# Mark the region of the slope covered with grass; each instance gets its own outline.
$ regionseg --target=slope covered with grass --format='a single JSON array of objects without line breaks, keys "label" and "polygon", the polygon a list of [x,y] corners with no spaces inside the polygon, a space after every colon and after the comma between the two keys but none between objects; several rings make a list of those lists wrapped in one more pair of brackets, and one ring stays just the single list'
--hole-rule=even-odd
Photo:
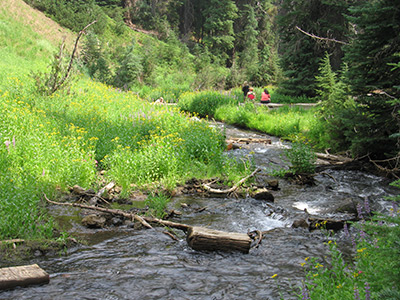
[{"label": "slope covered with grass", "polygon": [[[38,12],[30,10],[22,1],[8,1],[0,9],[0,134],[0,179],[2,186],[0,193],[0,239],[17,238],[33,239],[54,237],[54,223],[46,213],[44,195],[54,199],[73,185],[97,189],[106,182],[113,181],[122,188],[121,197],[128,197],[134,189],[151,190],[170,190],[187,178],[219,176],[233,181],[249,172],[248,166],[240,165],[229,160],[223,153],[225,144],[221,132],[208,126],[206,122],[191,120],[191,116],[169,107],[152,105],[132,92],[125,92],[91,80],[82,74],[75,75],[71,85],[49,96],[45,96],[38,92],[32,72],[50,72],[48,66],[57,50],[58,38],[47,40],[59,31],[67,32]],[[50,31],[43,32],[33,25],[48,22],[45,27]]]}]

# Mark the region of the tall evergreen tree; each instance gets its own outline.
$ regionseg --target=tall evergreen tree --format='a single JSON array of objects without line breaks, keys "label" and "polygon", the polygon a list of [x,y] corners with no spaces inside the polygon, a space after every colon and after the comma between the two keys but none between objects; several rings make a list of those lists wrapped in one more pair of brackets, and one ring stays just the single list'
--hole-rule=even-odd
[{"label": "tall evergreen tree", "polygon": [[283,91],[287,94],[295,96],[304,95],[311,96],[315,96],[315,75],[318,71],[318,65],[325,52],[327,52],[332,55],[332,64],[335,70],[339,69],[343,55],[342,48],[342,44],[320,39],[312,38],[298,30],[300,29],[306,32],[320,37],[329,38],[333,38],[337,40],[343,41],[348,31],[347,23],[343,14],[346,11],[349,1],[343,0],[336,0],[332,1],[324,0],[312,0],[308,1],[296,0],[282,0],[282,5],[278,21],[280,34],[280,52],[282,56],[281,63],[286,79],[282,85]]},{"label": "tall evergreen tree", "polygon": [[263,1],[257,1],[256,12],[256,18],[258,22],[258,48],[260,49],[259,56],[259,65],[258,72],[255,76],[254,81],[260,86],[278,82],[281,76],[281,70],[279,67],[279,61],[277,49],[277,42],[278,38],[276,24],[276,19],[278,8],[274,0],[265,0]]},{"label": "tall evergreen tree", "polygon": [[241,31],[237,34],[237,38],[242,41],[241,46],[241,50],[239,54],[239,64],[245,75],[247,80],[254,82],[255,76],[258,72],[258,59],[259,55],[257,35],[258,35],[258,31],[256,30],[258,25],[255,15],[254,8],[249,5],[245,5],[241,12],[245,20],[244,25]]},{"label": "tall evergreen tree", "polygon": [[139,79],[141,75],[143,70],[142,61],[141,57],[134,52],[136,42],[134,39],[131,44],[132,45],[127,46],[125,52],[120,61],[120,65],[116,72],[115,80],[115,85],[122,88],[126,90]]},{"label": "tall evergreen tree", "polygon": [[233,48],[234,37],[233,24],[237,16],[237,8],[233,0],[209,0],[202,2],[207,2],[207,5],[201,13],[202,13],[204,19],[204,23],[202,28],[204,32],[203,38],[203,42],[211,51],[217,59],[221,59],[222,62],[228,58],[228,51]]},{"label": "tall evergreen tree", "polygon": [[350,82],[353,88],[353,93],[357,98],[359,109],[356,115],[349,118],[350,129],[347,133],[352,141],[352,148],[355,155],[369,154],[374,158],[383,158],[388,155],[395,155],[398,151],[397,140],[393,137],[400,131],[393,115],[398,115],[391,103],[393,97],[400,98],[400,90],[393,88],[400,83],[400,69],[393,70],[390,63],[396,63],[399,59],[394,55],[400,51],[400,2],[396,0],[378,0],[374,1],[360,1],[350,8],[349,20],[354,24],[354,31],[352,43],[346,48],[346,59],[349,65]]}]

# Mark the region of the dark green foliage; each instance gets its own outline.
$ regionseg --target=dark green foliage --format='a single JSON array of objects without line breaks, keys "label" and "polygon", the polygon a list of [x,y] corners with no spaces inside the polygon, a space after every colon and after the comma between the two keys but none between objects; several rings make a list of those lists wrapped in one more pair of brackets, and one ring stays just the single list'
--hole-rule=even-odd
[{"label": "dark green foliage", "polygon": [[[346,49],[346,60],[351,63],[349,71],[351,81],[355,94],[365,94],[376,89],[392,90],[393,86],[399,84],[400,73],[400,69],[392,71],[392,67],[388,64],[399,61],[394,55],[400,51],[400,40],[399,36],[400,26],[400,2],[395,0],[381,0],[379,1],[361,1],[351,7],[350,12],[349,20],[355,24],[355,31],[352,42]],[[394,91],[399,95],[399,91]]]},{"label": "dark green foliage", "polygon": [[237,8],[233,0],[208,0],[205,7],[201,12],[205,20],[202,27],[203,42],[211,51],[215,56],[223,61],[228,58],[227,52],[233,48],[234,37],[233,24],[237,16]]},{"label": "dark green foliage", "polygon": [[330,57],[327,53],[320,63],[319,72],[320,75],[316,76],[318,98],[320,101],[319,110],[319,114],[328,134],[330,139],[331,149],[334,151],[347,150],[350,144],[345,133],[349,124],[345,122],[347,116],[353,114],[356,107],[355,103],[349,96],[349,87],[344,82],[345,78],[344,77],[347,73],[347,66],[346,64],[341,72],[341,76],[338,78],[337,74],[331,69]]},{"label": "dark green foliage", "polygon": [[350,83],[353,88],[353,94],[357,97],[356,101],[359,106],[353,115],[348,117],[349,126],[346,134],[352,141],[352,149],[355,155],[362,155],[369,154],[374,158],[382,158],[395,155],[398,151],[397,139],[392,136],[400,131],[397,120],[398,112],[392,104],[393,97],[399,98],[400,91],[394,87],[399,85],[400,69],[394,69],[390,63],[398,63],[396,53],[400,52],[400,41],[399,37],[400,23],[400,2],[392,0],[381,0],[379,1],[362,1],[351,7],[349,19],[356,26],[352,42],[346,48],[346,60],[349,65],[349,71]]},{"label": "dark green foliage", "polygon": [[320,37],[332,38],[345,42],[348,31],[348,26],[343,14],[346,10],[349,1],[331,1],[315,0],[309,1],[293,0],[283,0],[280,15],[278,21],[281,42],[280,47],[280,51],[282,55],[281,63],[284,73],[285,81],[281,84],[282,92],[289,95],[298,96],[304,94],[308,96],[315,96],[315,75],[318,70],[319,61],[323,56],[325,52],[332,54],[334,70],[336,70],[340,67],[343,54],[342,49],[342,44],[333,42],[327,42],[320,39],[314,39],[295,28],[297,27],[305,31]]},{"label": "dark green foliage", "polygon": [[78,32],[95,20],[97,20],[96,24],[92,28],[97,34],[104,32],[106,25],[105,13],[96,5],[95,0],[25,0],[34,7],[44,12],[51,17],[61,25],[72,30],[73,31]]},{"label": "dark green foliage", "polygon": [[120,61],[120,65],[116,72],[116,76],[114,82],[115,86],[127,89],[138,80],[142,72],[141,57],[134,52],[135,42],[136,41],[132,41],[132,44],[126,48],[125,52]]},{"label": "dark green foliage", "polygon": [[82,56],[83,62],[88,71],[90,77],[98,80],[104,83],[108,83],[110,80],[110,70],[107,62],[105,58],[104,52],[102,48],[102,43],[94,33],[90,33],[86,35],[86,40],[83,47],[82,52]]},{"label": "dark green foliage", "polygon": [[368,155],[374,159],[382,159],[386,157],[392,157],[398,152],[397,139],[391,136],[398,131],[398,125],[392,117],[392,112],[395,112],[394,108],[387,102],[387,96],[383,95],[366,95],[357,97],[357,103],[363,103],[356,108],[350,111],[343,116],[343,121],[347,125],[344,133],[351,144],[350,148],[354,156],[359,156]]},{"label": "dark green foliage", "polygon": [[257,21],[255,18],[254,8],[249,5],[245,5],[243,11],[242,9],[242,14],[245,19],[245,24],[243,30],[237,34],[240,41],[242,41],[242,49],[239,55],[238,61],[240,65],[244,72],[245,78],[249,81],[254,81],[255,76],[258,72],[258,66],[259,68],[258,59],[258,43],[257,39],[258,31],[256,30],[257,26]]}]

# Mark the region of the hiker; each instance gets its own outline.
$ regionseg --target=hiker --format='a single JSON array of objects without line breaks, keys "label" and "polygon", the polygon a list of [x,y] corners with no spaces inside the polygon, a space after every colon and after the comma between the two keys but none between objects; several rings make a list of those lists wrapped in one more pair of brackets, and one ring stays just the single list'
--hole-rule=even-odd
[{"label": "hiker", "polygon": [[154,104],[164,104],[165,103],[163,97],[161,97],[155,101]]},{"label": "hiker", "polygon": [[271,103],[271,97],[267,89],[263,89],[265,90],[262,93],[261,98],[261,102],[262,104],[266,104]]},{"label": "hiker", "polygon": [[255,99],[255,95],[256,96],[254,92],[254,90],[251,86],[249,89],[249,92],[247,94],[247,98],[251,100]]},{"label": "hiker", "polygon": [[247,95],[249,91],[249,86],[247,81],[245,81],[243,85],[242,89],[244,96],[244,102],[246,99]]}]

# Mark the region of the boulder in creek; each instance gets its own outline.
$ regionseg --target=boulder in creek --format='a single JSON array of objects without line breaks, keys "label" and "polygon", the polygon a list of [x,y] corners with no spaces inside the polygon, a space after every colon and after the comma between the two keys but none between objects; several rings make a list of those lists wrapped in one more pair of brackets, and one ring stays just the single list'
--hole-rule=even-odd
[{"label": "boulder in creek", "polygon": [[102,228],[104,227],[106,222],[106,218],[105,217],[94,214],[92,214],[85,216],[82,220],[82,225],[89,228]]},{"label": "boulder in creek", "polygon": [[268,180],[267,183],[269,188],[273,190],[279,190],[279,181],[274,179],[275,180]]},{"label": "boulder in creek", "polygon": [[274,197],[271,192],[267,189],[263,188],[264,189],[258,189],[254,191],[251,193],[251,197],[252,197],[257,200],[262,200],[270,202],[274,202]]}]

